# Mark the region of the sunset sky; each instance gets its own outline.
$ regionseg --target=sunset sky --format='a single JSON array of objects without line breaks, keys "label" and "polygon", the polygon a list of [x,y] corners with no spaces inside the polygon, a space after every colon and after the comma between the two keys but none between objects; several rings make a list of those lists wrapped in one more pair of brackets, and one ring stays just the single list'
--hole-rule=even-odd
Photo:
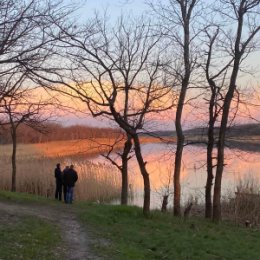
[{"label": "sunset sky", "polygon": [[[81,18],[82,21],[86,20],[92,17],[97,10],[101,15],[105,9],[112,22],[117,20],[116,19],[119,15],[127,13],[127,14],[140,15],[144,12],[148,12],[148,7],[145,3],[145,1],[139,0],[87,0],[80,10],[78,10],[76,16]],[[242,74],[241,75],[238,81],[238,85],[248,87],[253,86],[260,91],[260,51],[250,54],[249,56],[244,64],[244,68],[255,73],[254,75]],[[94,119],[92,117],[85,114],[67,113],[60,118],[61,122],[66,125],[75,124],[85,124],[93,126],[108,126],[106,125],[114,126],[113,123],[106,120]],[[157,128],[159,124],[163,130],[174,129],[174,111],[169,111],[164,114],[162,118],[155,117],[154,120],[150,120],[152,127]],[[195,113],[193,107],[186,107],[184,114],[184,121],[187,122],[186,127],[194,127],[199,125],[205,120]],[[250,106],[246,108],[243,105],[243,111],[236,121],[240,123],[253,122],[248,119],[248,114],[257,119],[260,120],[260,106]],[[260,105],[259,96],[251,91],[249,95],[251,103],[255,105]],[[83,109],[84,111],[84,104]]]}]

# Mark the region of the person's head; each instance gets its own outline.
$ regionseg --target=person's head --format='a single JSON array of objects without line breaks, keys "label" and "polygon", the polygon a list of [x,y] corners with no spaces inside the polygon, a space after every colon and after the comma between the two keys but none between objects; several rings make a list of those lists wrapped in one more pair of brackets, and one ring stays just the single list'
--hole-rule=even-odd
[{"label": "person's head", "polygon": [[65,169],[69,169],[69,166],[66,166]]},{"label": "person's head", "polygon": [[56,167],[59,168],[60,168],[60,163],[57,163]]},{"label": "person's head", "polygon": [[74,165],[70,165],[70,169],[74,169]]}]

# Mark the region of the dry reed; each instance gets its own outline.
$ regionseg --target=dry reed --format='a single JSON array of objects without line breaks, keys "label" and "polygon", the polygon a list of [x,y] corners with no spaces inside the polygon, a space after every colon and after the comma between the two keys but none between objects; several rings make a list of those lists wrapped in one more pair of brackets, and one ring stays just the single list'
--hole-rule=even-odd
[{"label": "dry reed", "polygon": [[[97,164],[87,160],[87,156],[80,153],[80,156],[75,149],[72,155],[57,153],[61,156],[54,156],[54,153],[46,154],[35,145],[23,145],[18,145],[17,162],[17,191],[30,193],[48,197],[54,197],[55,187],[54,169],[57,163],[61,163],[62,167],[73,163],[78,173],[79,177],[75,190],[75,199],[77,200],[106,201],[120,197],[120,175],[114,167],[107,165]],[[11,186],[11,145],[0,145],[1,176],[0,189],[6,190],[10,190]],[[60,142],[56,144],[60,151],[66,150],[67,145],[62,147]],[[49,150],[56,145],[52,142],[49,146]],[[47,147],[48,143],[44,145]]]},{"label": "dry reed", "polygon": [[224,201],[222,205],[223,205],[223,213],[224,217],[237,223],[243,224],[247,226],[260,226],[260,186],[256,179],[250,176],[247,177],[247,178],[239,181],[236,188],[235,196],[232,196]]}]

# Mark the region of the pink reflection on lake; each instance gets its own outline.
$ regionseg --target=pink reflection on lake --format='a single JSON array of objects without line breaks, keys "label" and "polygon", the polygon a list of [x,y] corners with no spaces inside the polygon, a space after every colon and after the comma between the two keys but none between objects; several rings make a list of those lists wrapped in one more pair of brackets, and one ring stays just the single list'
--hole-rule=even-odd
[{"label": "pink reflection on lake", "polygon": [[[160,208],[163,194],[169,188],[171,193],[173,190],[172,178],[173,172],[175,145],[168,145],[158,143],[154,144],[144,144],[142,147],[144,157],[147,162],[147,168],[150,175],[152,193],[151,194],[151,208]],[[240,179],[254,178],[254,180],[260,182],[260,153],[247,152],[233,149],[226,149],[226,164],[223,176],[222,189],[222,196],[229,196],[235,193],[236,186]],[[181,179],[182,191],[182,198],[183,202],[187,201],[190,196],[196,197],[199,201],[203,201],[204,197],[204,189],[206,181],[206,151],[205,147],[193,146],[184,147],[184,154],[183,158]],[[131,203],[135,205],[142,206],[143,200],[143,180],[134,157],[129,163],[129,174],[131,186],[134,190],[135,195],[132,200]],[[172,197],[168,199],[171,204],[172,201]],[[105,160],[99,157],[98,160]]]}]

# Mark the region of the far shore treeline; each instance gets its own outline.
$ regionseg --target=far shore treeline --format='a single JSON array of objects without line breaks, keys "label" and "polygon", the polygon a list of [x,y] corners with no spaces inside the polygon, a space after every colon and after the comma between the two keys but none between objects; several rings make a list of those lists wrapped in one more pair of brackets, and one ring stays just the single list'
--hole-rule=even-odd
[{"label": "far shore treeline", "polygon": [[[53,141],[71,140],[75,140],[91,138],[114,138],[120,135],[121,131],[116,128],[102,127],[102,128],[83,125],[64,126],[60,124],[56,123],[45,123],[41,132],[37,131],[34,129],[24,124],[23,123],[17,131],[17,143],[43,143]],[[6,126],[1,126],[0,131],[0,144],[8,144],[12,143],[12,139],[9,125],[4,125]]]}]

